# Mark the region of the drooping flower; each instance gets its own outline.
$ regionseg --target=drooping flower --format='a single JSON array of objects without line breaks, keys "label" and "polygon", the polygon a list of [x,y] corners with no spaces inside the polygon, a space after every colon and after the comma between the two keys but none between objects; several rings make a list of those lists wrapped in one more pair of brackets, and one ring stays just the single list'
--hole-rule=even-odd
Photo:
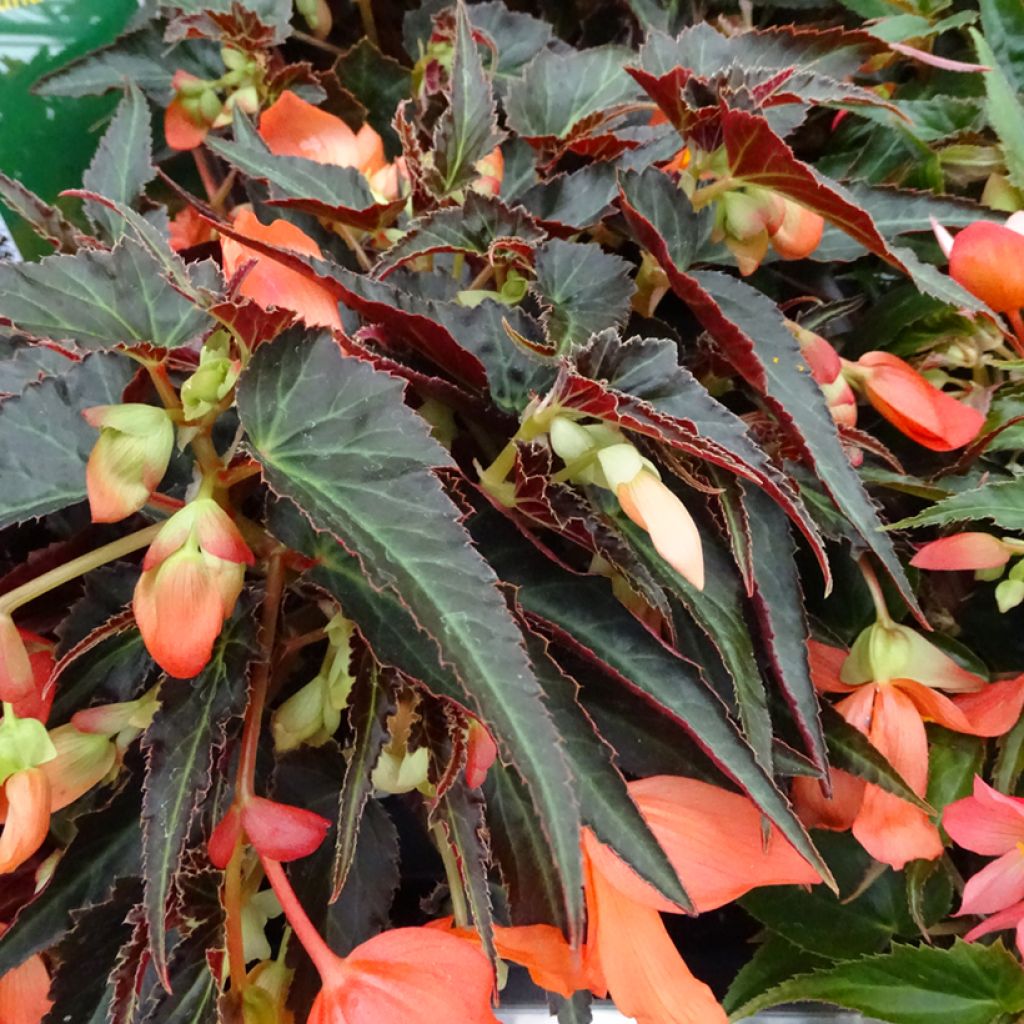
[{"label": "drooping flower", "polygon": [[844,362],[833,347],[825,338],[791,321],[787,321],[787,326],[796,339],[813,377],[821,389],[833,420],[839,425],[851,427],[856,426],[857,416],[856,397],[842,373]]},{"label": "drooping flower", "polygon": [[398,165],[387,163],[381,136],[366,122],[356,133],[340,118],[307,102],[292,92],[285,90],[274,104],[262,113],[259,124],[259,133],[271,152],[277,155],[301,157],[318,163],[355,168],[366,178],[371,188],[382,200],[397,199],[401,190],[401,175]]},{"label": "drooping flower", "polygon": [[211,498],[199,498],[185,506],[168,520],[147,551],[133,599],[133,611],[147,649],[159,665],[172,676],[185,679],[195,676],[208,662],[224,621],[231,615],[242,588],[245,566],[254,564],[254,557],[229,515]]},{"label": "drooping flower", "polygon": [[959,845],[978,854],[998,858],[970,878],[965,885],[959,914],[992,914],[1007,910],[1024,900],[1024,799],[1002,794],[975,776],[973,794],[949,805],[943,814],[943,824],[952,839]]},{"label": "drooping flower", "polygon": [[[956,666],[947,656],[907,627],[895,627],[902,632],[864,633],[850,654],[812,640],[809,645],[812,678],[819,692],[847,694],[835,707],[849,723],[865,734],[918,796],[925,796],[928,776],[927,720],[961,733],[987,737],[1002,735],[1016,722],[1024,706],[1024,676],[990,684]],[[837,769],[832,770],[833,796],[827,799],[814,779],[794,779],[793,800],[803,821],[810,827],[851,831],[872,857],[899,870],[912,859],[936,859],[944,849],[939,831],[922,808]],[[941,694],[936,687],[959,693],[954,699]]]},{"label": "drooping flower", "polygon": [[100,435],[93,448],[86,467],[86,481],[91,514],[93,522],[117,522],[138,511],[144,506],[165,475],[174,448],[175,434],[173,422],[165,409],[151,405],[132,403],[119,405],[97,406],[83,410],[82,416],[90,425],[100,430]]},{"label": "drooping flower", "polygon": [[482,785],[490,768],[497,758],[497,747],[489,730],[479,719],[471,718],[467,738],[467,755],[465,771],[466,784],[471,788],[476,788]]},{"label": "drooping flower", "polygon": [[331,824],[326,818],[308,810],[257,796],[238,797],[212,832],[208,844],[210,859],[214,866],[222,869],[226,867],[243,831],[255,849],[261,856],[277,861],[286,862],[310,855],[320,846]]},{"label": "drooping flower", "polygon": [[214,228],[191,206],[185,206],[170,220],[169,245],[177,253],[213,240],[214,234]]},{"label": "drooping flower", "polygon": [[771,244],[780,257],[787,260],[804,259],[813,253],[820,243],[824,228],[824,220],[820,215],[796,202],[787,198],[783,198],[785,212],[781,222],[775,230],[770,232]]},{"label": "drooping flower", "polygon": [[949,260],[950,275],[968,291],[999,313],[1016,314],[1024,304],[1024,215],[1015,212],[1004,225],[988,221],[976,221],[963,229],[955,237],[933,220],[932,225],[943,251]]},{"label": "drooping flower", "polygon": [[1012,557],[1024,554],[1024,543],[1010,539],[1001,539],[987,533],[970,531],[955,534],[933,541],[921,547],[911,560],[911,564],[918,568],[941,571],[983,570],[1004,567]]},{"label": "drooping flower", "polygon": [[906,362],[889,352],[875,351],[864,354],[856,363],[844,362],[844,376],[855,389],[862,391],[877,411],[896,428],[921,445],[935,451],[950,451],[964,446],[978,436],[985,419],[981,412],[933,386]]},{"label": "drooping flower", "polygon": [[36,688],[36,677],[26,643],[26,633],[16,627],[9,613],[0,612],[0,701],[11,703],[29,698]]},{"label": "drooping flower", "polygon": [[[18,966],[0,976],[0,1020],[5,1024],[41,1024],[52,1004],[49,998],[50,977],[42,957],[38,954],[34,954]],[[7,929],[0,923],[0,936]]]},{"label": "drooping flower", "polygon": [[[222,236],[221,243],[224,274],[230,281],[246,264],[251,264],[239,287],[239,294],[251,299],[264,309],[276,307],[293,311],[309,326],[322,326],[340,330],[341,324],[337,300],[329,290],[312,276],[286,266],[277,260],[226,236]],[[322,258],[322,252],[316,242],[289,221],[278,219],[264,226],[250,209],[239,209],[234,218],[234,228],[245,237],[316,259]]]}]

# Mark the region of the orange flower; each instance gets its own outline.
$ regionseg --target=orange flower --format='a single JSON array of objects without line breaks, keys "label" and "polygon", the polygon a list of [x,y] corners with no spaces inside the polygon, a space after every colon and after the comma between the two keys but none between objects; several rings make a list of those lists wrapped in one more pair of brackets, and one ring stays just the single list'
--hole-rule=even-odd
[{"label": "orange flower", "polygon": [[857,411],[855,395],[842,374],[843,361],[831,344],[823,337],[791,321],[786,322],[797,341],[814,379],[819,385],[825,397],[832,418],[837,424],[852,427],[856,425]]},{"label": "orange flower", "polygon": [[189,73],[180,69],[174,73],[172,81],[175,96],[164,112],[164,132],[167,143],[173,149],[184,151],[194,149],[202,144],[210,127],[222,111],[222,104],[208,83]]},{"label": "orange flower", "polygon": [[146,647],[160,666],[176,678],[190,678],[198,674],[209,660],[215,640],[233,610],[243,584],[245,565],[253,565],[254,557],[227,513],[210,498],[199,498],[184,507],[167,521],[147,552],[133,598],[133,610]]},{"label": "orange flower", "polygon": [[844,375],[852,386],[862,391],[878,412],[899,430],[918,443],[934,451],[949,451],[965,446],[980,433],[985,417],[981,412],[933,386],[906,362],[887,352],[875,351],[864,354],[856,363],[844,362]]},{"label": "orange flower", "polygon": [[[0,1020],[5,1024],[41,1024],[52,1005],[49,996],[50,979],[42,957],[37,953],[0,977]],[[7,927],[0,924],[0,935]]]},{"label": "orange flower", "polygon": [[1024,554],[1024,545],[1017,541],[1007,541],[983,532],[962,532],[933,541],[921,547],[910,561],[913,566],[929,570],[951,571],[966,570],[982,570],[1003,567],[1013,557]]},{"label": "orange flower", "polygon": [[776,230],[770,232],[772,246],[781,258],[788,260],[804,259],[814,252],[821,240],[824,228],[824,220],[820,215],[789,199],[783,199],[785,210],[784,217]]},{"label": "orange flower", "polygon": [[381,137],[367,122],[356,133],[341,119],[307,102],[292,92],[286,90],[273,105],[262,113],[258,132],[274,155],[301,157],[322,164],[356,168],[367,180],[372,190],[386,200],[396,199],[400,193],[400,177],[398,165],[387,163]]},{"label": "orange flower", "polygon": [[[337,300],[330,291],[311,276],[286,266],[275,259],[230,238],[222,236],[221,243],[224,274],[230,280],[245,266],[251,264],[238,289],[239,294],[251,299],[264,309],[281,308],[293,311],[310,327],[320,326],[341,330],[341,323]],[[318,259],[323,258],[319,246],[300,229],[288,221],[278,219],[264,226],[250,209],[240,209],[234,217],[234,226],[239,233],[260,242]]]},{"label": "orange flower", "polygon": [[953,237],[933,219],[932,225],[941,246],[949,261],[950,275],[968,291],[999,313],[1016,314],[1024,304],[1024,218],[1018,213],[1011,216],[1004,226],[990,221],[977,221],[969,225]]},{"label": "orange flower", "polygon": [[[903,632],[874,660],[889,667],[876,681],[864,680],[863,647],[872,642],[871,636],[848,657],[844,651],[811,641],[809,645],[812,677],[818,691],[849,694],[835,706],[847,721],[865,734],[919,797],[927,789],[928,749],[924,721],[931,721],[957,732],[986,737],[1002,736],[1016,722],[1024,708],[1024,676],[988,685],[963,670],[921,636],[904,627],[894,627]],[[808,826],[837,830],[849,829],[872,857],[899,870],[912,859],[936,859],[944,848],[937,828],[922,810],[870,783],[833,769],[833,798],[824,797],[816,780],[794,779],[793,794],[798,813]],[[961,695],[951,699],[932,687],[959,690]]]},{"label": "orange flower", "polygon": [[30,638],[36,639],[34,635],[16,627],[10,615],[5,612],[0,612],[0,701],[11,703],[28,699],[37,690],[37,678],[26,643]]},{"label": "orange flower", "polygon": [[185,205],[171,220],[170,225],[169,244],[174,251],[179,252],[213,240],[214,234],[213,228],[205,221],[193,207]]},{"label": "orange flower", "polygon": [[14,772],[5,780],[0,798],[0,817],[5,825],[0,836],[0,875],[14,871],[37,851],[46,839],[49,830],[50,812],[50,790],[47,775],[38,767],[29,767]]}]

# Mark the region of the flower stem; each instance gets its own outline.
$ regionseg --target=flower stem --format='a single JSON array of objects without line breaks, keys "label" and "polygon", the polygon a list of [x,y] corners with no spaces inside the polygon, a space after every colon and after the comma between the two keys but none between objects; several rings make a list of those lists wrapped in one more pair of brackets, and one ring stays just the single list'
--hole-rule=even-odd
[{"label": "flower stem", "polygon": [[340,960],[330,949],[309,918],[297,897],[280,863],[261,856],[261,860],[268,880],[281,905],[287,920],[308,955],[324,981],[336,968]]},{"label": "flower stem", "polygon": [[889,612],[881,585],[868,556],[864,554],[858,561],[858,565],[872,598],[878,622],[887,627],[892,627],[894,623]]},{"label": "flower stem", "polygon": [[353,234],[349,227],[338,222],[335,226],[336,231],[356,257],[357,261],[364,272],[369,273],[373,267],[373,263],[367,255],[359,242]]},{"label": "flower stem", "polygon": [[372,0],[357,0],[363,25],[364,32],[372,44],[379,47],[379,39],[376,27],[372,6]]},{"label": "flower stem", "polygon": [[231,987],[233,991],[240,992],[245,988],[247,980],[242,927],[242,883],[241,868],[244,847],[241,838],[236,844],[235,849],[225,871],[224,888],[224,899],[227,947]]},{"label": "flower stem", "polygon": [[442,825],[438,822],[431,826],[431,832],[443,863],[448,883],[454,920],[457,928],[466,928],[470,927],[468,908],[461,875],[455,856]]},{"label": "flower stem", "polygon": [[0,612],[10,613],[40,596],[98,567],[122,557],[149,545],[163,527],[163,523],[156,523],[84,554],[39,576],[12,590],[0,597]]},{"label": "flower stem", "polygon": [[275,644],[279,613],[284,587],[284,575],[283,550],[278,550],[270,555],[267,563],[266,586],[262,609],[260,634],[261,656],[253,672],[249,701],[245,716],[237,776],[236,801],[243,802],[255,795],[254,788],[258,742],[269,682],[272,654]]},{"label": "flower stem", "polygon": [[717,180],[695,192],[691,200],[694,210],[700,210],[709,202],[715,199],[720,195],[736,187],[737,183],[730,175]]}]

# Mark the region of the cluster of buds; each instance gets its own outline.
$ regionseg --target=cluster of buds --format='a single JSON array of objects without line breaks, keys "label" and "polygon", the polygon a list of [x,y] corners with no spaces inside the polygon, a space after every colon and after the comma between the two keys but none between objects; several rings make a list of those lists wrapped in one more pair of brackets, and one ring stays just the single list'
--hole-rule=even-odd
[{"label": "cluster of buds", "polygon": [[229,335],[224,330],[217,330],[206,340],[200,352],[199,366],[193,374],[182,383],[180,393],[185,421],[190,423],[201,419],[219,407],[231,392],[241,370],[241,362],[231,356]]},{"label": "cluster of buds", "polygon": [[723,241],[736,258],[740,273],[746,277],[759,267],[771,246],[781,258],[789,260],[806,258],[816,249],[822,237],[824,222],[821,216],[781,194],[756,186],[746,185],[724,193],[717,202],[712,240]]},{"label": "cluster of buds", "polygon": [[1000,538],[987,533],[968,531],[948,536],[926,544],[917,552],[911,562],[917,568],[942,571],[974,571],[976,579],[988,581],[1001,580],[995,589],[995,598],[1000,612],[1004,613],[1024,603],[1024,560],[1018,561],[1010,569],[1006,579],[1002,579],[1009,561],[1024,555],[1024,541],[1009,537]]},{"label": "cluster of buds", "polygon": [[190,150],[201,144],[208,131],[231,123],[235,108],[253,116],[260,110],[264,71],[262,64],[256,56],[230,46],[222,46],[221,57],[226,69],[225,74],[215,80],[206,80],[179,69],[173,76],[172,85],[175,95],[165,112],[164,127],[166,140],[173,149]]},{"label": "cluster of buds", "polygon": [[200,496],[167,520],[145,555],[142,572],[133,596],[133,611],[147,649],[159,665],[172,677],[193,678],[207,663],[224,622],[231,614],[243,586],[245,566],[254,564],[254,556],[228,514],[211,498]]},{"label": "cluster of buds", "polygon": [[354,634],[354,623],[339,613],[334,615],[325,627],[328,644],[320,669],[316,676],[280,705],[272,715],[272,731],[276,750],[281,753],[294,749],[303,744],[319,747],[335,734],[340,724],[342,710],[346,705],[355,680],[350,668],[352,639]]},{"label": "cluster of buds", "polygon": [[679,498],[662,482],[657,468],[638,451],[619,431],[605,423],[582,424],[562,414],[552,419],[549,429],[550,446],[566,464],[566,476],[575,482],[591,484],[611,491],[628,517],[649,535],[658,554],[689,583],[700,590],[705,586],[702,543],[696,524]]},{"label": "cluster of buds", "polygon": [[121,404],[88,408],[81,413],[88,423],[101,431],[90,455],[86,470],[86,483],[92,521],[97,522],[117,522],[138,511],[144,506],[165,475],[174,448],[175,430],[171,417],[164,408],[143,404]]}]

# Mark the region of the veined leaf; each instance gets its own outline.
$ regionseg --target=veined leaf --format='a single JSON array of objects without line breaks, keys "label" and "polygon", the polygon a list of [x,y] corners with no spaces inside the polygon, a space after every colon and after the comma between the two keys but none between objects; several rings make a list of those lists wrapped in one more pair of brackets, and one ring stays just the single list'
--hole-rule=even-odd
[{"label": "veined leaf", "polygon": [[160,690],[160,706],[142,742],[147,756],[147,773],[143,802],[145,909],[154,967],[168,991],[171,987],[167,964],[168,945],[165,919],[180,869],[182,849],[197,807],[209,789],[215,749],[223,744],[229,719],[241,715],[245,708],[247,668],[255,652],[253,623],[247,602],[241,602],[232,619],[225,626],[207,666],[195,680],[164,680]]},{"label": "veined leaf", "polygon": [[82,409],[96,405],[120,403],[124,389],[133,375],[133,366],[126,358],[96,353],[76,363],[69,363],[66,372],[28,387],[18,396],[4,400],[0,409],[0,527],[40,516],[79,502],[86,497],[85,466],[98,433],[81,418]]},{"label": "veined leaf", "polygon": [[489,567],[469,544],[456,507],[441,489],[432,469],[449,464],[448,454],[429,437],[426,424],[403,404],[401,384],[357,361],[344,358],[328,334],[293,344],[294,334],[260,349],[240,382],[238,403],[242,420],[271,487],[295,500],[318,529],[329,531],[355,552],[374,587],[399,592],[418,623],[436,641],[442,662],[451,665],[473,707],[493,730],[501,750],[524,776],[547,830],[565,889],[566,910],[575,933],[581,916],[578,817],[558,735],[544,708],[517,629]]},{"label": "veined leaf", "polygon": [[391,57],[385,55],[366,37],[339,57],[332,68],[341,83],[366,109],[368,123],[381,135],[389,156],[393,157],[401,153],[400,141],[392,125],[395,109],[402,100],[408,98],[412,89],[412,75],[409,70]]},{"label": "veined leaf", "polygon": [[825,1002],[858,1011],[893,1024],[946,1024],[953,1019],[959,1024],[1005,1024],[1024,1011],[1024,975],[1017,960],[1000,942],[990,946],[957,940],[952,948],[898,945],[889,953],[850,961],[794,978],[756,997],[735,1012],[745,1016],[776,1005],[797,1001]]},{"label": "veined leaf", "polygon": [[1024,530],[1024,478],[994,480],[974,489],[960,492],[945,498],[919,513],[887,526],[890,530],[929,525],[944,525],[967,521],[990,520],[1002,529],[1015,531]]},{"label": "veined leaf", "polygon": [[[151,123],[148,103],[137,86],[130,84],[83,178],[83,187],[116,202],[129,206],[156,174],[151,162]],[[103,229],[106,236],[115,241],[125,232],[122,218],[105,207],[93,202],[86,202],[86,211],[92,221]]]},{"label": "veined leaf", "polygon": [[615,167],[608,163],[594,163],[572,173],[560,174],[530,186],[519,198],[519,202],[539,221],[558,233],[572,233],[597,223],[611,212],[613,201],[617,193]]},{"label": "veined leaf", "polygon": [[981,62],[990,68],[984,73],[987,99],[986,112],[988,120],[1001,142],[1010,182],[1018,188],[1024,187],[1024,110],[1018,89],[1008,79],[984,36],[974,29],[970,31]]},{"label": "veined leaf", "polygon": [[1024,9],[1013,0],[978,0],[984,36],[1001,68],[1013,84],[1018,93],[1024,89]]},{"label": "veined leaf", "polygon": [[4,296],[0,323],[6,323],[37,339],[70,340],[83,349],[101,349],[144,343],[163,348],[175,348],[190,341],[211,323],[206,314],[169,286],[158,263],[134,240],[123,238],[111,252],[83,250],[74,255],[53,255],[37,263],[0,263],[0,291]]},{"label": "veined leaf", "polygon": [[20,182],[0,172],[0,201],[25,220],[36,233],[62,253],[74,254],[87,239],[77,227],[69,221],[58,207],[44,201]]},{"label": "veined leaf", "polygon": [[459,2],[456,8],[456,31],[450,81],[449,106],[442,115],[434,132],[433,145],[434,168],[438,177],[437,190],[440,195],[449,195],[468,184],[476,175],[474,164],[493,150],[505,136],[498,128],[492,86],[484,70],[465,5]]},{"label": "veined leaf", "polygon": [[634,283],[628,275],[629,264],[620,257],[604,252],[596,245],[586,245],[553,239],[537,250],[535,291],[546,310],[545,321],[548,335],[559,352],[567,352],[602,330],[621,327],[629,313],[629,301],[635,290]]}]

